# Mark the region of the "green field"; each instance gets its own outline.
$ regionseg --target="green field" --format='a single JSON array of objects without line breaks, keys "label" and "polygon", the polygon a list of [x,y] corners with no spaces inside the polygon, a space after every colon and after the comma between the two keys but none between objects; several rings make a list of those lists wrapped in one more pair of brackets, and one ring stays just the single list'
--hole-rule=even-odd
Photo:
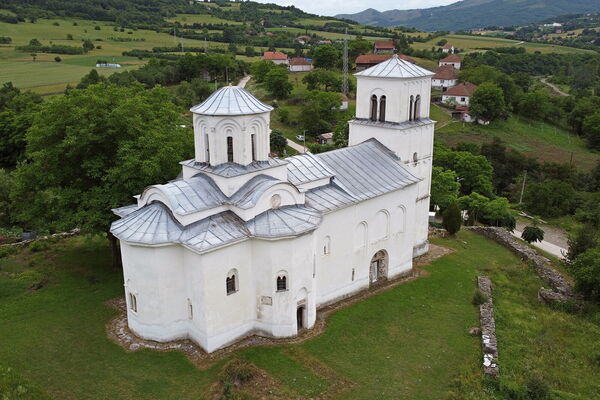
[{"label": "green field", "polygon": [[[270,399],[307,399],[319,396],[335,399],[445,399],[508,399],[499,392],[520,390],[532,374],[541,375],[559,399],[593,399],[599,394],[600,370],[593,364],[600,354],[600,314],[571,315],[541,306],[536,297],[541,282],[532,270],[503,248],[477,235],[462,232],[457,239],[435,239],[434,243],[453,248],[456,252],[437,260],[427,269],[429,275],[369,298],[332,315],[323,334],[300,345],[246,348],[229,357],[246,359],[265,371],[273,383]],[[127,352],[107,338],[105,325],[116,313],[103,302],[123,294],[121,272],[109,268],[110,256],[105,239],[80,237],[54,243],[50,249],[36,252],[25,250],[0,260],[0,369],[10,367],[34,388],[59,399],[206,399],[206,393],[217,378],[224,362],[219,362],[205,370],[197,370],[182,354],[151,351]],[[499,389],[487,388],[480,373],[481,352],[479,338],[468,336],[469,328],[478,324],[477,308],[470,304],[477,275],[483,273],[492,277],[499,343],[501,375]],[[344,390],[336,386],[339,379],[353,386]]]},{"label": "green field", "polygon": [[525,119],[519,116],[511,116],[505,121],[500,120],[494,121],[488,126],[483,126],[455,121],[442,125],[441,129],[436,129],[436,140],[450,145],[454,145],[461,142],[478,144],[490,142],[496,137],[500,139],[508,146],[524,154],[542,161],[565,163],[573,162],[574,165],[584,169],[592,169],[600,159],[600,153],[588,149],[584,140],[566,130],[544,122]]},{"label": "green field", "polygon": [[587,50],[555,45],[539,43],[524,42],[508,39],[485,36],[475,36],[451,34],[435,38],[425,43],[415,42],[413,46],[419,49],[429,49],[437,44],[440,40],[445,39],[451,44],[459,48],[464,52],[478,51],[500,47],[524,47],[527,51],[532,52],[538,51],[542,53],[556,53],[563,54],[586,53],[594,53],[590,50]]}]

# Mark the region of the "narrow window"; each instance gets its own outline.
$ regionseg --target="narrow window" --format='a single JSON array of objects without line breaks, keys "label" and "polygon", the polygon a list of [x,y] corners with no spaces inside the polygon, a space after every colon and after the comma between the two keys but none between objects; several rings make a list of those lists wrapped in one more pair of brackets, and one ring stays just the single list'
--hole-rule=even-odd
[{"label": "narrow window", "polygon": [[409,115],[409,121],[412,121],[413,119],[413,114],[414,100],[414,96],[411,95],[410,98]]},{"label": "narrow window", "polygon": [[352,272],[352,281],[356,280],[355,279],[355,270],[353,267]]},{"label": "narrow window", "polygon": [[253,162],[256,161],[256,136],[257,135],[253,134],[251,136],[251,142],[252,160]]},{"label": "narrow window", "polygon": [[193,304],[192,306],[191,301],[188,297],[188,317],[191,321],[193,318]]},{"label": "narrow window", "polygon": [[287,289],[287,278],[285,275],[282,275],[278,276],[276,281],[277,291],[286,291]]},{"label": "narrow window", "polygon": [[207,133],[205,136],[206,160],[207,161],[205,162],[210,163],[210,154],[209,137]]},{"label": "narrow window", "polygon": [[416,151],[413,155],[413,161],[415,167],[418,163],[418,154]]},{"label": "narrow window", "polygon": [[374,95],[371,98],[371,113],[370,118],[372,121],[376,121],[377,119],[377,110],[378,106],[377,97],[378,96]]},{"label": "narrow window", "polygon": [[328,236],[324,239],[323,250],[323,255],[327,255],[330,254],[330,250],[331,240],[329,236]]},{"label": "narrow window", "polygon": [[379,121],[381,122],[385,122],[386,114],[386,96],[382,96],[380,101],[379,116]]},{"label": "narrow window", "polygon": [[227,158],[228,162],[232,162],[234,161],[233,154],[233,138],[230,136],[228,136],[227,139]]},{"label": "narrow window", "polygon": [[129,293],[130,307],[131,310],[135,312],[137,312],[137,302],[136,295]]},{"label": "narrow window", "polygon": [[421,100],[421,96],[417,94],[414,106],[414,112],[413,119],[416,120],[420,118],[420,112]]},{"label": "narrow window", "polygon": [[236,292],[237,291],[236,284],[236,275],[234,274],[232,274],[226,278],[226,287],[227,293],[228,295]]},{"label": "narrow window", "polygon": [[463,96],[461,99],[462,102],[465,102],[466,100],[465,96],[464,98]]}]

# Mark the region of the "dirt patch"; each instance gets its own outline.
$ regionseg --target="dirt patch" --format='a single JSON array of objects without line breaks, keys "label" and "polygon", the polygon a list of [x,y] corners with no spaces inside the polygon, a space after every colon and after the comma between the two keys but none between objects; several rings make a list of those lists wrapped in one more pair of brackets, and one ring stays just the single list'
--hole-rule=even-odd
[{"label": "dirt patch", "polygon": [[[108,322],[106,326],[108,337],[128,351],[134,351],[142,349],[151,349],[161,351],[182,351],[197,368],[204,369],[210,367],[213,363],[226,357],[239,349],[254,346],[272,346],[284,344],[297,344],[302,343],[319,335],[325,331],[327,317],[336,311],[345,308],[376,294],[389,290],[405,283],[410,282],[427,275],[426,271],[420,268],[428,265],[434,260],[450,253],[454,250],[431,244],[428,253],[413,260],[413,269],[406,274],[391,280],[386,280],[361,292],[320,308],[317,312],[316,322],[313,328],[301,331],[297,336],[289,338],[271,338],[252,333],[229,346],[211,353],[206,353],[199,345],[187,339],[167,342],[159,342],[142,339],[129,330],[127,323],[127,312],[125,298],[120,297],[109,300],[105,303],[118,311],[118,315]],[[314,359],[313,364],[319,371],[326,366],[320,365]],[[329,371],[324,376],[335,372]]]}]

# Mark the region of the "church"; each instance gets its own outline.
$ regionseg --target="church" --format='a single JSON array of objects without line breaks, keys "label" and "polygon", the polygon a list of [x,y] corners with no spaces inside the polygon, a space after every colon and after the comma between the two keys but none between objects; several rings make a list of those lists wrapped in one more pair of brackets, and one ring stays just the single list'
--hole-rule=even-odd
[{"label": "church", "polygon": [[306,153],[283,159],[270,157],[270,106],[264,104],[243,88],[232,86],[220,88],[202,103],[192,108],[196,158],[181,162],[182,175],[167,183],[150,186],[135,197],[136,204],[112,210],[121,218],[112,224],[111,232],[120,239],[129,329],[140,337],[161,342],[188,338],[210,353],[251,334],[280,338],[297,335],[300,330],[313,328],[319,308],[411,271],[413,258],[428,252],[428,222],[434,127],[435,122],[429,119],[431,79],[433,73],[393,55],[389,60],[357,73],[356,117],[349,122],[349,146],[319,154]]}]

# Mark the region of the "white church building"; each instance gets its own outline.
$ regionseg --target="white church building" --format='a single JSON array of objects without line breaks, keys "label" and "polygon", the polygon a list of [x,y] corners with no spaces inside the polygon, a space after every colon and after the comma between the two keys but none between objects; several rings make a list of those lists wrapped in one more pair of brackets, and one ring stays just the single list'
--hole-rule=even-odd
[{"label": "white church building", "polygon": [[270,157],[269,139],[271,107],[262,103],[243,88],[230,86],[219,89],[201,104],[192,108],[196,158],[182,162],[182,175],[171,182],[149,186],[137,197],[137,204],[113,210],[121,218],[113,223],[111,232],[120,239],[129,329],[142,338],[159,341],[189,338],[210,353],[250,334],[287,338],[314,326],[318,308],[411,271],[413,258],[428,251],[428,219],[434,124],[429,118],[431,72],[394,56],[388,60],[356,74],[357,86],[356,118],[350,122],[349,147],[314,155],[306,153],[284,159]]}]

